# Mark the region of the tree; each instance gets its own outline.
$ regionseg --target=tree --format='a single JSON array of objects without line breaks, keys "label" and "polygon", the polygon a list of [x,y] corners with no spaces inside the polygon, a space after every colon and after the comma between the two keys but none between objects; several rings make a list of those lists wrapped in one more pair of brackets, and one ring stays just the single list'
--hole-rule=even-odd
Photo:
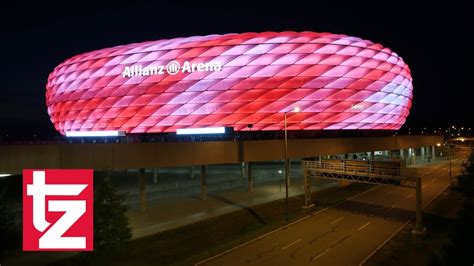
[{"label": "tree", "polygon": [[432,258],[430,265],[471,265],[474,261],[474,254],[472,251],[472,239],[474,239],[474,168],[474,153],[471,152],[469,157],[463,164],[462,174],[458,178],[458,182],[457,189],[464,194],[464,203],[456,218],[451,225],[448,236],[449,240],[444,246],[441,255]]},{"label": "tree", "polygon": [[472,251],[472,240],[474,237],[474,229],[472,225],[474,224],[474,200],[470,199],[467,199],[458,214],[457,218],[453,222],[450,228],[448,238],[449,236],[449,241],[444,245],[441,256],[433,258],[430,265],[471,265],[474,260],[474,254]]},{"label": "tree", "polygon": [[457,189],[463,193],[468,197],[470,198],[474,198],[474,152],[471,152],[471,153],[467,160],[463,162],[462,167],[462,173],[458,178],[458,184]]},{"label": "tree", "polygon": [[11,206],[10,206],[2,200],[0,202],[0,258],[3,258],[8,250],[16,249],[19,248],[20,238],[21,235],[15,221],[16,217],[15,218],[15,213],[11,210]]},{"label": "tree", "polygon": [[125,197],[117,192],[116,188],[112,184],[110,178],[106,177],[103,182],[96,187],[94,199],[94,250],[99,253],[114,251],[119,251],[127,246],[128,241],[132,238],[132,234],[128,219],[126,215],[127,208],[124,203]]}]

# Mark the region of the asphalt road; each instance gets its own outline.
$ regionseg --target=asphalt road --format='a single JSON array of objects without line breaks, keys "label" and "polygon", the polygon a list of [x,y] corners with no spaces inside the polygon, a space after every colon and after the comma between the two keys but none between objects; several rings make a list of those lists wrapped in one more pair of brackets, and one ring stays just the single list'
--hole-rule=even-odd
[{"label": "asphalt road", "polygon": [[[387,186],[377,186],[337,206],[327,209],[288,227],[252,241],[239,247],[204,261],[199,265],[341,265],[358,265],[368,256],[394,234],[415,214],[415,189]],[[423,207],[425,207],[434,199],[449,185],[448,169],[448,161],[438,161],[433,163],[425,164],[417,167],[417,172],[422,178]],[[453,176],[458,175],[460,162],[465,158],[466,152],[459,152],[453,159]]]}]

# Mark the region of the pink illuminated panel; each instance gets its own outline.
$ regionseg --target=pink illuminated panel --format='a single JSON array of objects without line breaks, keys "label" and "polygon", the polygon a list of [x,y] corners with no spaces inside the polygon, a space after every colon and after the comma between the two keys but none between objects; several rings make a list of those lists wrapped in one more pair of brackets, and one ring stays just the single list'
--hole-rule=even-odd
[{"label": "pink illuminated panel", "polygon": [[[145,42],[108,48],[75,56],[63,62],[50,74],[46,88],[46,102],[51,120],[61,134],[72,131],[123,131],[130,133],[175,132],[178,128],[234,127],[235,131],[248,130],[247,125],[253,124],[252,130],[279,130],[283,128],[283,112],[299,106],[300,113],[288,113],[288,129],[303,130],[342,129],[382,129],[395,130],[400,128],[408,116],[412,98],[412,80],[409,68],[398,55],[389,49],[370,41],[338,34],[307,32],[265,32],[202,36]],[[169,73],[167,67],[172,61],[177,63],[180,67],[177,73]],[[187,63],[195,71],[184,71]]]}]

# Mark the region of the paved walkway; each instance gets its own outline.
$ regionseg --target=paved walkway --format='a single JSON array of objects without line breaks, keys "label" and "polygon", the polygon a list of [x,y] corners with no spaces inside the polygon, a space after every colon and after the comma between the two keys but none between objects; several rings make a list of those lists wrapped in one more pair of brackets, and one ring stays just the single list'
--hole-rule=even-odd
[{"label": "paved walkway", "polygon": [[[134,211],[129,211],[128,215],[133,229],[133,239],[138,238],[190,224],[228,213],[260,204],[277,200],[285,197],[285,188],[280,186],[279,182],[265,184],[255,187],[253,192],[233,191],[220,192],[209,194],[207,200],[203,200],[194,198],[189,198],[153,201],[148,203],[148,208],[146,212]],[[292,183],[289,189],[289,196],[301,195],[304,191],[300,180]],[[315,183],[312,190],[315,191],[335,186],[338,184],[333,181],[322,180]]]}]

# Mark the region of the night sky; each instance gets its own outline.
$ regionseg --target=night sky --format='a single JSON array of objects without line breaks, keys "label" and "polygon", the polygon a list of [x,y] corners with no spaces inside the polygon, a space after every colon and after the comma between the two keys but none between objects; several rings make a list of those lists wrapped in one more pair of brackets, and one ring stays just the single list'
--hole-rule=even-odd
[{"label": "night sky", "polygon": [[450,1],[440,4],[416,4],[412,1],[383,1],[371,2],[353,1],[348,5],[340,1],[286,1],[281,4],[277,1],[229,1],[211,2],[195,1],[188,3],[181,1],[133,1],[128,2],[116,0],[109,2],[68,1],[54,2],[37,1],[30,4],[24,1],[10,1],[2,3],[0,21],[2,29],[1,47],[2,59],[0,66],[2,81],[0,100],[0,136],[51,136],[58,135],[48,117],[45,104],[45,86],[49,73],[62,61],[76,54],[117,45],[167,38],[182,37],[197,35],[268,31],[307,31],[341,33],[378,42],[398,53],[411,68],[414,86],[413,106],[405,127],[436,127],[450,124],[472,126],[474,110],[472,78],[473,74],[473,33],[471,8],[465,3]]}]

